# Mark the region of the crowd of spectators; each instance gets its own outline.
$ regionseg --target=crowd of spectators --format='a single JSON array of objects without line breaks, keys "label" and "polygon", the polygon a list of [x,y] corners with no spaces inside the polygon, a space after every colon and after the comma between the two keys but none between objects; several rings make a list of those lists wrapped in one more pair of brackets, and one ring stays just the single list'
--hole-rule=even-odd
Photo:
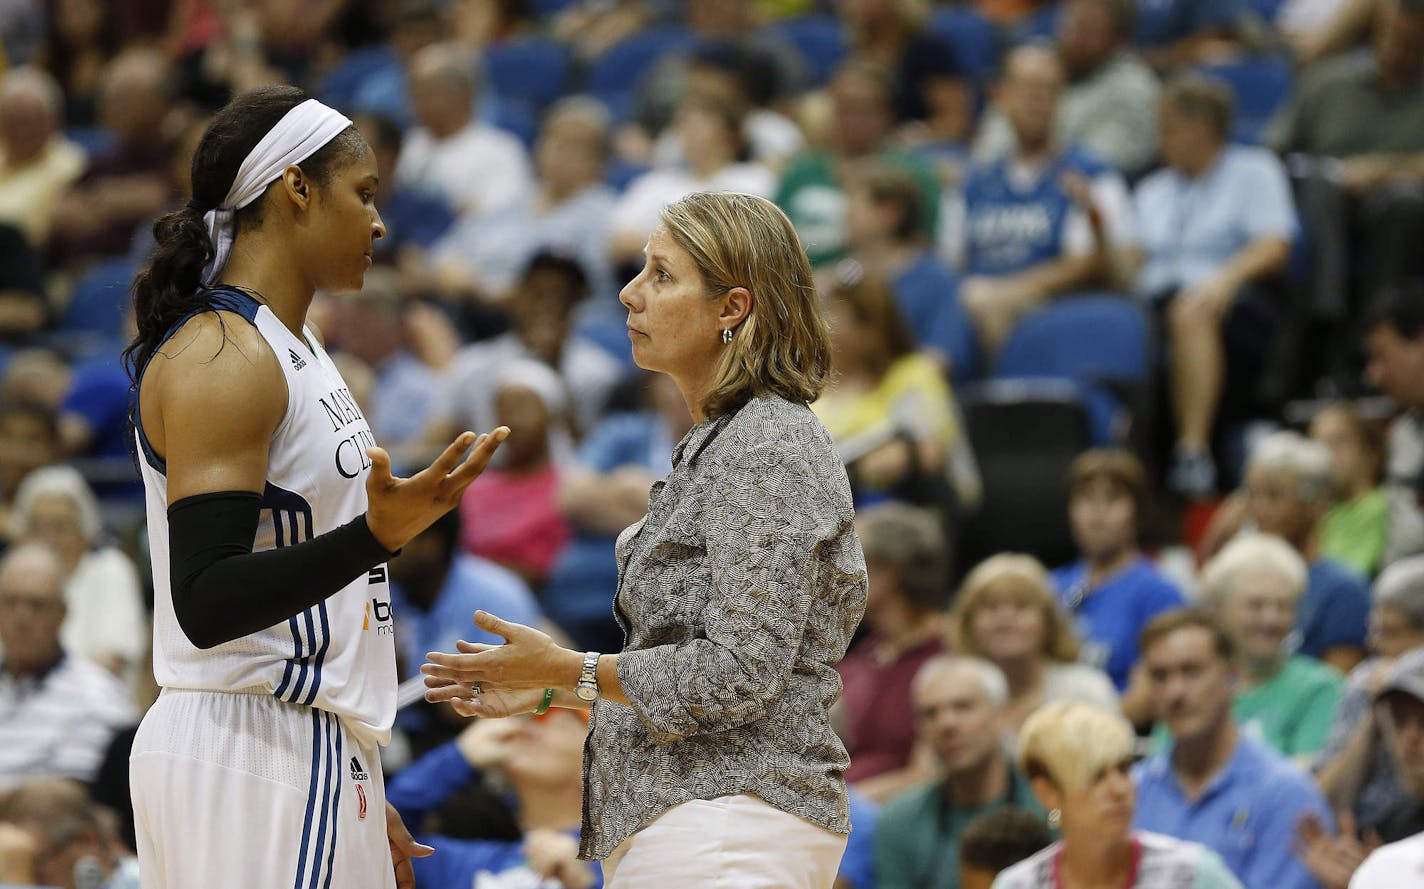
[{"label": "crowd of spectators", "polygon": [[[865,620],[844,663],[836,726],[852,755],[852,835],[840,889],[1161,885],[1325,889],[1424,886],[1424,244],[1424,0],[311,0],[0,0],[0,885],[135,887],[125,763],[134,725],[156,693],[148,663],[152,599],[129,409],[127,286],[152,247],[152,221],[187,200],[191,159],[209,116],[230,97],[265,83],[294,83],[352,118],[375,152],[386,231],[361,293],[319,293],[311,312],[378,441],[403,465],[419,465],[456,430],[509,424],[512,436],[460,505],[391,562],[402,677],[415,677],[424,652],[485,638],[468,618],[479,607],[593,650],[618,650],[616,534],[638,520],[691,419],[674,389],[633,367],[618,296],[665,204],[695,190],[747,191],[774,199],[794,222],[813,262],[831,326],[835,379],[814,406],[848,466],[871,581]],[[571,713],[471,725],[423,701],[403,709],[386,761],[392,800],[441,853],[420,863],[426,888],[597,886],[599,870],[576,861],[581,720]]]}]

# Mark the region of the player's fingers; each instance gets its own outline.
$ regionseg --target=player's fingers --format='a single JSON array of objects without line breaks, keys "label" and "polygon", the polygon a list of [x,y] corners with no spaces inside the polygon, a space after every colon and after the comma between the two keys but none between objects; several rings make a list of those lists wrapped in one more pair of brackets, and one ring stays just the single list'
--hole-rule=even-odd
[{"label": "player's fingers", "polygon": [[478,443],[474,432],[466,431],[459,434],[445,450],[431,463],[429,468],[441,477],[447,475],[459,464],[461,456],[472,443]]},{"label": "player's fingers", "polygon": [[457,468],[453,468],[446,480],[452,493],[456,493],[471,483],[485,468],[499,447],[507,438],[510,431],[508,427],[502,426],[483,436],[463,462]]},{"label": "player's fingers", "polygon": [[366,484],[369,491],[380,491],[387,487],[394,482],[391,470],[391,463],[389,455],[384,449],[376,446],[366,449],[365,453],[372,463]]}]

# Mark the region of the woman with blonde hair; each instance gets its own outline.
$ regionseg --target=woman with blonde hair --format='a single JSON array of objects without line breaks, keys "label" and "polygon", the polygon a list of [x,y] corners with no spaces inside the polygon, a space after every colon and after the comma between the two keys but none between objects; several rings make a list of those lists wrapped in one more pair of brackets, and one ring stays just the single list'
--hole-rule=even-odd
[{"label": "woman with blonde hair", "polygon": [[501,717],[559,706],[593,708],[585,753],[582,858],[602,860],[606,884],[614,889],[762,885],[830,889],[849,831],[845,748],[830,727],[829,710],[841,687],[833,665],[842,658],[866,605],[867,581],[845,470],[824,427],[809,408],[829,375],[830,342],[804,250],[788,218],[770,201],[744,194],[696,193],[666,207],[645,248],[645,268],[622,290],[634,358],[641,367],[667,374],[677,384],[695,424],[673,451],[672,472],[653,485],[646,517],[623,532],[618,541],[619,583],[613,609],[627,637],[621,654],[580,653],[562,648],[544,634],[479,611],[476,624],[507,639],[501,646],[460,644],[461,653],[431,653],[425,666],[430,700],[450,700],[465,715]]},{"label": "woman with blonde hair", "polygon": [[1005,711],[1008,730],[1016,732],[1029,715],[1045,703],[1063,700],[1082,700],[1115,710],[1119,704],[1111,682],[1101,670],[1078,662],[1080,643],[1065,613],[1060,609],[1047,571],[1037,559],[1024,554],[1001,553],[983,561],[965,578],[956,597],[950,625],[950,647],[956,651],[985,658],[998,665],[1009,681],[1010,699]]},{"label": "woman with blonde hair", "polygon": [[1214,851],[1198,844],[1132,828],[1137,794],[1130,772],[1134,735],[1130,725],[1118,714],[1081,702],[1060,702],[1045,706],[1027,720],[1019,737],[1019,765],[1031,782],[1035,796],[1048,812],[1049,824],[1061,831],[1061,840],[999,874],[992,889],[1102,889],[1107,886],[1128,889],[1241,889],[1241,885]]}]

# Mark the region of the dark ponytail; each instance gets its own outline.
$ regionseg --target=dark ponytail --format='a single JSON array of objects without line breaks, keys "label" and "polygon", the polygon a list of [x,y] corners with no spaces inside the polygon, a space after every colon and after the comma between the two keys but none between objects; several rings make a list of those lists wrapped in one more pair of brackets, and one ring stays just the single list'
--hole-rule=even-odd
[{"label": "dark ponytail", "polygon": [[[132,287],[137,333],[123,353],[124,364],[135,387],[141,373],[172,327],[186,316],[211,307],[208,292],[202,287],[202,271],[215,249],[202,216],[223,202],[244,159],[264,136],[292,109],[310,97],[303,91],[290,85],[260,88],[233,99],[213,117],[194,154],[191,173],[191,198],[184,206],[157,219],[153,229],[156,245],[147,267],[138,273]],[[319,183],[326,182],[337,161],[353,158],[365,150],[365,142],[351,127],[301,163],[305,175]],[[237,229],[260,226],[263,200],[259,199],[236,213]]]}]

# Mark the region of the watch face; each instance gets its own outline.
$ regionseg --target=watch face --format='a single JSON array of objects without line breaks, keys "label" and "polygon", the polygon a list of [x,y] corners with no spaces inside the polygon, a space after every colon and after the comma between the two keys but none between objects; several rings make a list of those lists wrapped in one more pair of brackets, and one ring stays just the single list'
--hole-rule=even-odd
[{"label": "watch face", "polygon": [[597,696],[597,691],[595,688],[581,685],[575,689],[575,693],[578,698],[584,701],[593,701]]}]

